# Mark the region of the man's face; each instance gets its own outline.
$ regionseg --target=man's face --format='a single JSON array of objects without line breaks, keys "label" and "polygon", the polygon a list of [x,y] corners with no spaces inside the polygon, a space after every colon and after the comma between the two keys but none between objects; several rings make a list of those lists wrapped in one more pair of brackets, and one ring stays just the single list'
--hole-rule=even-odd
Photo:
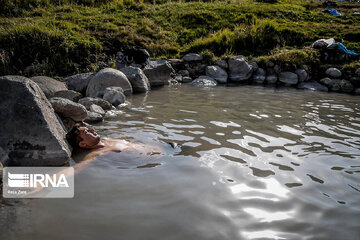
[{"label": "man's face", "polygon": [[83,140],[79,142],[79,146],[82,148],[91,148],[96,146],[100,141],[100,135],[97,134],[94,130],[95,129],[89,129],[86,127],[80,127],[79,130],[79,135],[82,139]]}]

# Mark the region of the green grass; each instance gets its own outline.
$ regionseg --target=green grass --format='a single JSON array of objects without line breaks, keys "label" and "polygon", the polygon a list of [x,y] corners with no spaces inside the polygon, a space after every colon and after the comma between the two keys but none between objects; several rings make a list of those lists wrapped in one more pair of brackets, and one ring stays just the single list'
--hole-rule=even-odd
[{"label": "green grass", "polygon": [[[339,18],[321,12],[320,1],[302,0],[280,0],[275,3],[268,3],[251,0],[186,1],[150,0],[103,0],[99,1],[91,0],[2,0],[0,4],[0,61],[0,75],[7,74],[21,73],[29,75],[39,71],[43,74],[64,76],[72,73],[94,69],[99,61],[109,61],[108,56],[112,56],[123,47],[134,45],[148,49],[152,57],[179,57],[188,52],[205,52],[209,56],[217,57],[240,54],[253,57],[270,55],[280,49],[301,49],[309,45],[318,38],[334,37],[337,41],[344,40],[344,44],[350,49],[360,52],[360,17],[352,14],[360,4],[344,2],[339,4],[347,7],[340,10],[344,15]],[[35,71],[24,71],[31,68]]]}]

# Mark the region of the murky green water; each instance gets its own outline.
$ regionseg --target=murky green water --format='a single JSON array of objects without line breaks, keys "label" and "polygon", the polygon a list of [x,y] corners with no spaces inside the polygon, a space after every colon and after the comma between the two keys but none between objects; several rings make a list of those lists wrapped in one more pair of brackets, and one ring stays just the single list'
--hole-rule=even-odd
[{"label": "murky green water", "polygon": [[[75,199],[39,199],[27,200],[25,206],[14,213],[8,226],[0,231],[7,236],[3,239],[119,239],[268,239],[360,239],[360,97],[331,93],[308,92],[291,89],[274,89],[251,86],[204,88],[189,86],[173,86],[155,90],[147,95],[136,95],[129,99],[132,104],[123,109],[121,116],[106,121],[95,128],[103,135],[164,147],[164,154],[150,156],[138,153],[113,153],[100,157],[75,177]],[[179,149],[173,149],[164,142],[176,142],[182,145]]]}]

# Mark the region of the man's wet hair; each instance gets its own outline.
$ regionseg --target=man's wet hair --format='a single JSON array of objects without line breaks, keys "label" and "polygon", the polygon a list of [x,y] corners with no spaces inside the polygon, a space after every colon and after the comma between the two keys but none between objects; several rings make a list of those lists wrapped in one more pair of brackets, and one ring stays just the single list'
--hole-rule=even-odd
[{"label": "man's wet hair", "polygon": [[66,138],[69,144],[74,148],[78,148],[79,146],[79,141],[80,143],[83,139],[79,135],[81,124],[77,123],[78,124],[75,124],[71,130],[66,134]]}]

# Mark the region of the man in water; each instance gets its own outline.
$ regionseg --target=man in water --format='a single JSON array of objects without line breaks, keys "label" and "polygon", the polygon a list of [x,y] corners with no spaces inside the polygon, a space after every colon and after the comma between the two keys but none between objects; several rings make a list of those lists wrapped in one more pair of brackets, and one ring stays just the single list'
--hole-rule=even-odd
[{"label": "man in water", "polygon": [[84,126],[76,125],[69,132],[66,137],[68,141],[73,147],[74,149],[78,148],[87,150],[82,154],[77,154],[75,161],[79,162],[75,168],[82,168],[98,156],[111,152],[133,151],[142,152],[151,155],[163,152],[163,149],[153,146],[148,146],[136,143],[132,143],[124,140],[118,139],[101,138],[95,131],[94,129],[88,128]]}]

